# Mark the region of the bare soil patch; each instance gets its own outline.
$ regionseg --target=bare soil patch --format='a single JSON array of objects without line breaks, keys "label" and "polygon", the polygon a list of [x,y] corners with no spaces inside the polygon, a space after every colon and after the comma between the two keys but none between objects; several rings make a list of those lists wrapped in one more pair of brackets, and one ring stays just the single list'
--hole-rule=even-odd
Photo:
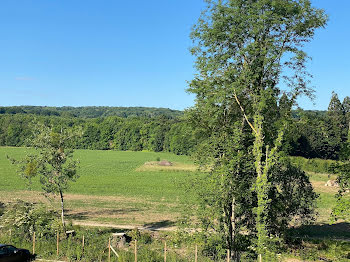
[{"label": "bare soil patch", "polygon": [[128,230],[137,229],[141,230],[158,231],[175,231],[177,227],[171,226],[162,226],[164,227],[158,226],[148,226],[147,224],[143,225],[131,225],[106,223],[102,223],[90,221],[73,221],[73,225],[75,225],[87,227],[94,227],[107,228],[124,229]]}]

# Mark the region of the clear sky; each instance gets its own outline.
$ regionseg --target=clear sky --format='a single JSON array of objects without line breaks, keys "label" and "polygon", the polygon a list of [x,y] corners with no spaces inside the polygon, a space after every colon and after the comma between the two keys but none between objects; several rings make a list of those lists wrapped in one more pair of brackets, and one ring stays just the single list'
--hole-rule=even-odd
[{"label": "clear sky", "polygon": [[[187,81],[191,80],[195,72],[193,65],[194,59],[187,49],[192,45],[189,36],[192,26],[197,20],[204,5],[203,0],[137,0],[131,1],[111,0],[0,0],[0,106],[17,105],[80,106],[94,105],[115,106],[149,106],[182,109],[193,105],[193,96],[186,94]],[[318,31],[313,42],[307,45],[307,50],[313,59],[309,66],[310,72],[314,75],[313,84],[317,90],[315,104],[304,99],[300,99],[300,106],[306,109],[327,109],[332,90],[337,91],[341,99],[350,93],[350,24],[349,20],[350,0],[312,0],[314,5],[325,9],[331,18],[326,29]]]}]

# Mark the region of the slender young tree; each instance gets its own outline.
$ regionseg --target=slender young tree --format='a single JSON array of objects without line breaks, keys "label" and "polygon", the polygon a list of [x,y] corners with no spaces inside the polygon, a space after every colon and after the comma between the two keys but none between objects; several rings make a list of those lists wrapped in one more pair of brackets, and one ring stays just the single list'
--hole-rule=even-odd
[{"label": "slender young tree", "polygon": [[191,52],[197,57],[196,64],[198,74],[190,84],[189,91],[197,95],[196,108],[206,113],[200,117],[209,119],[208,124],[216,123],[213,119],[232,112],[240,114],[252,133],[251,152],[254,157],[254,165],[255,179],[252,188],[257,198],[256,216],[257,246],[260,262],[267,251],[269,239],[268,224],[268,210],[272,200],[268,197],[272,184],[271,171],[279,161],[281,147],[287,124],[281,124],[275,113],[279,96],[281,92],[280,83],[283,78],[289,88],[288,97],[292,107],[299,95],[312,95],[312,90],[308,88],[308,74],[306,70],[307,55],[303,50],[303,45],[312,39],[316,29],[322,27],[326,24],[327,18],[322,10],[312,7],[309,0],[231,0],[223,1],[208,0],[208,6],[191,33],[195,44]]},{"label": "slender young tree", "polygon": [[34,177],[39,176],[40,181],[43,191],[47,194],[55,194],[59,196],[61,204],[61,219],[63,228],[65,228],[65,223],[64,216],[65,212],[64,203],[64,193],[67,189],[70,181],[75,181],[79,176],[77,172],[78,160],[73,159],[73,149],[71,149],[70,145],[72,138],[77,136],[77,134],[64,129],[56,130],[50,127],[40,124],[36,124],[33,128],[33,138],[30,143],[31,146],[35,148],[36,153],[29,153],[23,160],[17,160],[11,159],[12,163],[17,165],[19,168],[19,173],[30,183]]}]

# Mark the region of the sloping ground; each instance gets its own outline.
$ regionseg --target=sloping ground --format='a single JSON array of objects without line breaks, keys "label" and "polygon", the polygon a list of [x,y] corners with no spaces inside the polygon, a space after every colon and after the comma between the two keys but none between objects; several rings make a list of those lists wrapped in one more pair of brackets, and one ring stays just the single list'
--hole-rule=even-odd
[{"label": "sloping ground", "polygon": [[[66,210],[66,220],[71,221],[75,224],[88,225],[94,226],[102,224],[109,227],[117,227],[126,226],[130,228],[163,228],[172,227],[175,223],[181,211],[181,206],[179,202],[171,203],[162,200],[158,201],[138,198],[109,196],[91,196],[75,194],[65,194]],[[10,194],[6,192],[0,191],[0,201],[7,203],[14,202],[18,199],[39,203],[44,203],[55,210],[59,210],[60,206],[58,196],[48,200],[42,193],[35,191],[15,191]]]},{"label": "sloping ground", "polygon": [[[142,152],[132,152],[77,150],[75,156],[80,160],[79,179],[70,185],[69,191],[65,195],[65,204],[68,220],[93,222],[106,224],[143,226],[147,224],[154,224],[173,223],[177,220],[177,216],[182,212],[181,202],[192,197],[179,187],[188,181],[189,177],[199,173],[190,171],[196,169],[189,158],[168,153]],[[0,202],[13,202],[17,198],[32,202],[43,202],[54,209],[59,211],[59,200],[54,198],[50,201],[41,194],[41,187],[38,179],[34,179],[32,186],[33,191],[26,190],[25,182],[16,172],[16,168],[6,159],[6,155],[19,159],[23,158],[29,149],[0,147]],[[147,162],[151,162],[159,158],[170,160],[173,165],[169,167],[161,167],[168,169],[155,171],[153,167],[149,170],[135,171]]]}]

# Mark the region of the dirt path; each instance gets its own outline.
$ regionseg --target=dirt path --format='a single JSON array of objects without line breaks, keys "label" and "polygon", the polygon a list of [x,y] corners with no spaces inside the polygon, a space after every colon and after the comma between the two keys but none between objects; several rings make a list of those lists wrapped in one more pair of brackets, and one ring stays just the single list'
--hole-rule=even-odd
[{"label": "dirt path", "polygon": [[105,223],[92,222],[84,221],[72,221],[73,225],[88,227],[100,227],[118,229],[132,230],[133,229],[145,230],[154,231],[167,231],[169,232],[177,230],[175,226],[164,226],[160,225],[156,226],[152,225],[152,226],[132,225],[121,225]]},{"label": "dirt path", "polygon": [[65,262],[67,261],[53,260],[39,259],[35,259],[37,260],[34,260],[34,262],[37,261],[52,262]]}]

